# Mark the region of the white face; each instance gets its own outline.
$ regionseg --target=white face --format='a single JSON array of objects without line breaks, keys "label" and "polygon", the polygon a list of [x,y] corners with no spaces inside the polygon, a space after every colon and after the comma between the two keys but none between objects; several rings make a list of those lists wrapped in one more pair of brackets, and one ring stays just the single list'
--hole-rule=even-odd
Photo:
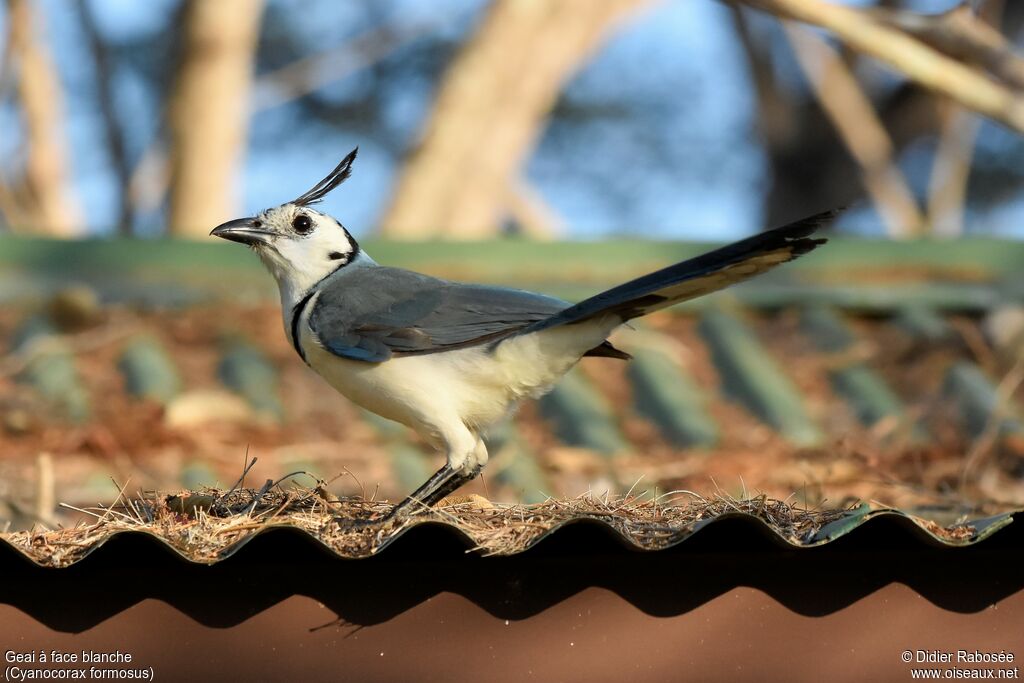
[{"label": "white face", "polygon": [[318,202],[350,176],[352,165],[358,153],[357,147],[351,151],[326,177],[293,201],[262,212],[257,216],[230,221],[215,228],[211,235],[248,245],[254,249],[277,280],[285,310],[289,309],[317,283],[338,269],[358,259],[368,259],[342,225],[333,218],[310,208],[311,204]]},{"label": "white face", "polygon": [[359,247],[339,222],[332,217],[307,207],[289,203],[264,211],[252,218],[235,221],[220,227],[213,234],[249,245],[259,256],[278,282],[283,301],[293,305],[308,289],[340,267],[347,265],[358,255]]}]

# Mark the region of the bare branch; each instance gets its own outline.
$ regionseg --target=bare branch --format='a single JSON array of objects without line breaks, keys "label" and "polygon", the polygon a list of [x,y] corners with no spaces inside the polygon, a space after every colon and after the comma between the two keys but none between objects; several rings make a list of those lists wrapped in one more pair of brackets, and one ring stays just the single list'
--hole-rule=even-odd
[{"label": "bare branch", "polygon": [[253,85],[252,110],[256,112],[282,105],[347,77],[382,60],[398,48],[436,29],[435,25],[424,23],[395,29],[388,26],[374,28],[359,35],[339,47],[297,60],[281,68],[258,77]]},{"label": "bare branch", "polygon": [[[397,30],[390,28],[375,28],[360,35],[340,46],[293,62],[274,71],[258,76],[253,82],[250,100],[250,116],[264,110],[279,106],[341,80],[382,60],[403,45],[429,32],[432,27],[427,24],[407,26]],[[131,202],[142,212],[154,211],[159,207],[167,191],[170,181],[167,150],[163,140],[158,138],[148,146],[130,173],[129,183]]]},{"label": "bare branch", "polygon": [[1012,366],[999,382],[996,388],[995,402],[983,428],[974,441],[964,460],[964,465],[961,472],[960,485],[961,491],[976,478],[975,472],[990,458],[994,448],[998,443],[1004,421],[1008,413],[1012,412],[1012,396],[1024,382],[1024,353],[1020,353]]},{"label": "bare branch", "polygon": [[131,202],[137,211],[144,213],[152,212],[159,208],[167,192],[170,182],[170,175],[169,160],[164,141],[159,133],[139,158],[131,172],[128,187]]},{"label": "bare branch", "polygon": [[1024,134],[1024,97],[971,68],[925,44],[918,39],[895,28],[881,23],[862,10],[813,0],[737,0],[780,17],[827,29],[851,48],[882,61],[926,88],[949,97],[967,108],[982,114]]},{"label": "bare branch", "polygon": [[118,232],[124,236],[130,235],[132,230],[133,216],[131,197],[129,191],[131,175],[124,139],[115,106],[110,64],[107,46],[99,32],[95,19],[86,0],[77,0],[75,6],[81,24],[85,32],[96,69],[97,98],[103,120],[109,158],[116,177],[120,198],[117,225]]},{"label": "bare branch", "polygon": [[789,145],[794,138],[800,134],[798,121],[792,101],[784,95],[777,81],[775,70],[765,47],[758,42],[753,34],[745,10],[733,4],[730,8],[736,33],[740,41],[757,97],[758,113],[756,124],[761,135],[770,147],[781,147]]},{"label": "bare branch", "polygon": [[55,526],[54,512],[57,508],[56,497],[56,483],[53,459],[50,453],[42,452],[36,456],[36,476],[35,515],[38,520],[51,527]]},{"label": "bare branch", "polygon": [[[939,108],[943,123],[933,164],[928,193],[928,209],[929,223],[934,234],[950,237],[960,236],[963,232],[963,226],[968,182],[977,133],[980,125],[979,118],[956,103],[946,102]],[[1003,14],[1004,5],[1002,0],[992,0],[986,4],[977,20],[965,5],[940,17],[944,24],[959,25],[968,20],[973,28],[991,44],[1002,44],[1010,57],[1014,57],[1002,36],[992,27],[999,24]],[[954,14],[961,19],[950,21]],[[963,17],[964,10],[971,16]]]},{"label": "bare branch", "polygon": [[527,180],[521,178],[509,184],[507,200],[510,216],[515,220],[521,232],[533,239],[544,240],[552,240],[566,233],[566,222],[557,212]]},{"label": "bare branch", "polygon": [[1024,90],[1024,58],[1014,52],[1012,45],[997,29],[981,20],[966,3],[951,10],[937,15],[925,15],[893,8],[868,8],[867,13],[879,21],[915,37],[932,47],[954,58],[983,68],[1000,80],[1018,90]]},{"label": "bare branch", "polygon": [[962,234],[967,185],[976,137],[980,121],[976,115],[951,102],[946,102],[943,114],[943,124],[929,182],[927,210],[932,233],[948,237],[955,237]]},{"label": "bare branch", "polygon": [[919,234],[924,226],[924,220],[908,183],[900,170],[893,162],[893,144],[871,103],[842,59],[825,41],[804,28],[783,21],[786,33],[794,49],[798,61],[811,84],[819,102],[835,126],[851,154],[860,166],[864,184],[885,222],[889,236],[903,238]]}]

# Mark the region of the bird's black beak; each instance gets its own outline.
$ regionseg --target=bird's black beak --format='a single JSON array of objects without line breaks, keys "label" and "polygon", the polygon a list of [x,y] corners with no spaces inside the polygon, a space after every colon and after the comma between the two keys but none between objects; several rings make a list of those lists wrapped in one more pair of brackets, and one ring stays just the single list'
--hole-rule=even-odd
[{"label": "bird's black beak", "polygon": [[230,221],[219,225],[211,231],[210,235],[252,246],[267,243],[276,233],[262,226],[260,220],[254,217],[248,217]]}]

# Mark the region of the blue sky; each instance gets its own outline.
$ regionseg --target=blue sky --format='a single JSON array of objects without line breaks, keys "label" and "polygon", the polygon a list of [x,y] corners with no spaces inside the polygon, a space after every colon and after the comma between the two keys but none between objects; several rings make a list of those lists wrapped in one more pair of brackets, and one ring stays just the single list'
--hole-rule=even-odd
[{"label": "blue sky", "polygon": [[[612,235],[678,239],[731,239],[758,229],[768,168],[754,131],[755,106],[741,49],[735,41],[726,6],[713,0],[666,1],[653,6],[616,34],[566,87],[571,98],[641,103],[642,125],[622,125],[613,120],[543,137],[526,167],[527,178],[569,225],[571,238],[595,238]],[[390,152],[344,129],[299,119],[296,106],[286,105],[254,114],[246,160],[239,178],[242,214],[289,199],[317,180],[356,144],[361,152],[354,177],[324,205],[357,234],[366,234],[375,226],[391,190],[397,165]],[[108,232],[116,214],[116,186],[103,149],[101,121],[91,94],[91,61],[69,0],[43,0],[42,6],[54,55],[67,91],[66,111],[75,191],[85,209],[92,233]],[[103,34],[114,42],[165,31],[178,0],[92,0]],[[309,44],[330,48],[344,43],[343,27],[357,19],[354,5],[328,0],[270,0],[293,12],[295,27]],[[411,26],[427,22],[455,37],[461,34],[477,19],[483,0],[381,0],[395,23]],[[130,148],[145,149],[158,127],[160,105],[134,77],[120,72],[116,82],[119,110],[127,128]],[[431,102],[430,84],[411,83],[388,102],[386,115],[390,124],[413,141]],[[1017,200],[974,220],[988,232],[1024,236],[1024,202]],[[611,159],[621,168],[610,188],[590,184],[588,170]],[[862,232],[878,232],[879,224],[867,209],[846,219]],[[341,97],[359,85],[359,72],[327,88]],[[0,106],[0,128],[16,131],[19,123],[10,106]],[[18,139],[0,135],[0,152],[10,155]],[[905,164],[928,164],[928,150],[908,156]],[[161,216],[148,217],[145,233],[159,233]],[[985,134],[984,144],[998,144],[1004,134],[996,129]],[[639,153],[655,141],[659,159]],[[947,3],[923,3],[927,9],[944,9]]]}]

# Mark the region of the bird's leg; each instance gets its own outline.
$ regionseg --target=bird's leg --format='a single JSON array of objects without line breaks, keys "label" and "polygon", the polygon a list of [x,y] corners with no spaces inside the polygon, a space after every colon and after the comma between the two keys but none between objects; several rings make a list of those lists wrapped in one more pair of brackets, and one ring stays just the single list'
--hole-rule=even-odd
[{"label": "bird's leg", "polygon": [[397,525],[409,518],[416,511],[423,508],[429,508],[460,487],[477,476],[481,468],[475,466],[468,472],[463,469],[455,469],[446,463],[422,485],[380,519],[356,520],[345,520],[345,525],[356,529]]},{"label": "bird's leg", "polygon": [[[357,526],[383,524],[392,525],[403,521],[419,509],[432,507],[441,500],[477,476],[488,459],[486,447],[481,439],[467,431],[463,434],[459,434],[453,438],[445,439],[449,445],[448,462],[431,476],[427,481],[380,519],[375,521],[357,522]],[[451,457],[461,452],[462,457]],[[461,447],[452,448],[458,443]],[[453,467],[453,459],[457,465]]]},{"label": "bird's leg", "polygon": [[464,469],[453,469],[449,464],[445,464],[420,487],[404,500],[393,508],[386,518],[404,518],[417,509],[431,507],[466,483],[475,478],[480,471],[480,467],[474,466],[468,472]]},{"label": "bird's leg", "polygon": [[448,462],[414,492],[390,512],[387,518],[400,518],[406,516],[419,507],[431,507],[477,476],[488,460],[487,448],[483,440],[477,436],[473,449],[461,467],[455,468]]}]

